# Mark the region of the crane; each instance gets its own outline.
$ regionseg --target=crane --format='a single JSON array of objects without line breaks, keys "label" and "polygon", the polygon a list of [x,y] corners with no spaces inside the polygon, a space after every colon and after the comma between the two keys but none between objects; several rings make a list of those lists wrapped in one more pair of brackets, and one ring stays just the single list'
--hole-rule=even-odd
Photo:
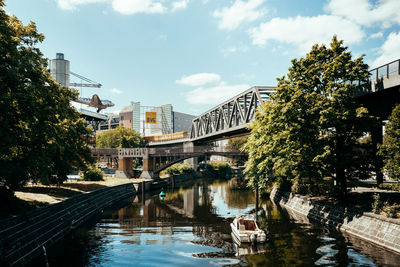
[{"label": "crane", "polygon": [[75,73],[71,71],[70,74],[88,83],[69,83],[69,86],[72,87],[86,87],[101,88],[102,84],[96,82],[89,79],[85,77]]},{"label": "crane", "polygon": [[[113,107],[114,105],[115,104],[108,100],[100,100],[99,95],[95,94],[90,98],[79,97],[73,100],[75,102],[87,105],[91,107],[93,107],[97,108],[97,112],[100,112],[100,110],[110,107]],[[70,88],[71,87],[84,87],[101,88],[102,84],[98,83],[87,78],[83,76],[70,71],[70,74],[88,83],[69,83]],[[82,96],[82,91],[81,94]]]}]

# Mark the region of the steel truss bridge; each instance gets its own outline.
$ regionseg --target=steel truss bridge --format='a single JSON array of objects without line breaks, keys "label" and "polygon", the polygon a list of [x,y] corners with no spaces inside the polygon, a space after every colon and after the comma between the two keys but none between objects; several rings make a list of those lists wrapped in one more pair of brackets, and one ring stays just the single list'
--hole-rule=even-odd
[{"label": "steel truss bridge", "polygon": [[225,135],[230,136],[236,133],[240,133],[246,131],[246,128],[250,122],[254,119],[257,108],[269,99],[270,94],[274,92],[274,87],[265,87],[255,86],[204,113],[194,119],[192,122],[190,137],[190,141],[194,141],[208,139],[214,139],[225,136]]},{"label": "steel truss bridge", "polygon": [[[93,149],[91,154],[95,157],[111,158],[115,160],[119,159],[119,169],[124,170],[133,169],[127,160],[137,157],[143,158],[143,171],[152,173],[146,177],[153,177],[153,174],[157,174],[162,170],[180,161],[191,158],[208,155],[235,156],[243,156],[247,154],[239,151],[229,151],[220,147],[213,147],[201,145],[203,141],[213,141],[249,133],[247,127],[250,122],[254,120],[258,107],[270,99],[270,95],[275,92],[274,87],[269,87],[255,86],[215,107],[195,118],[192,122],[190,137],[185,139],[172,140],[165,142],[153,142],[149,143],[150,147],[129,149]],[[359,84],[355,97],[362,104],[369,109],[372,114],[384,120],[389,116],[394,106],[400,103],[400,60],[396,60],[370,71],[371,75],[369,82],[363,84]],[[374,144],[381,143],[382,137],[382,128],[371,130]],[[377,173],[381,172],[378,165]]]}]

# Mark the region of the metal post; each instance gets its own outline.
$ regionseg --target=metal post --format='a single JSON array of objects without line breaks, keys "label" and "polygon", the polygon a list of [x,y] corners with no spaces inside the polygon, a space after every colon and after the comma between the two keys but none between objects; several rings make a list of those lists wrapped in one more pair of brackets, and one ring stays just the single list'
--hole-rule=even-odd
[{"label": "metal post", "polygon": [[256,187],[255,190],[255,210],[257,214],[258,210],[258,205],[259,207],[258,202],[259,194],[258,187]]},{"label": "metal post", "polygon": [[389,64],[387,64],[387,78],[389,78]]}]

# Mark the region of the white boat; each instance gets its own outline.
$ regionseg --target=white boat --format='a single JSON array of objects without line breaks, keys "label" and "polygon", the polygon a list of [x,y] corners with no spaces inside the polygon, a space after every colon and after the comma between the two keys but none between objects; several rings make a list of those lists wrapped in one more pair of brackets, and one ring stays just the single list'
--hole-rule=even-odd
[{"label": "white boat", "polygon": [[231,223],[232,235],[234,239],[239,245],[242,243],[264,243],[266,240],[266,235],[264,231],[258,228],[254,215],[237,215],[233,222]]}]

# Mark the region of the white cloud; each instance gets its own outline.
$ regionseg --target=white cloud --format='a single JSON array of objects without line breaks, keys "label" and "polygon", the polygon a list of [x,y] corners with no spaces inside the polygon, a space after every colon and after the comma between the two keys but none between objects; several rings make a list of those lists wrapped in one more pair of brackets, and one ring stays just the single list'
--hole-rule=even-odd
[{"label": "white cloud", "polygon": [[309,51],[314,43],[323,43],[328,44],[331,40],[334,34],[338,35],[338,39],[346,40],[346,44],[353,44],[361,41],[365,34],[360,27],[360,26],[349,20],[337,16],[325,15],[320,15],[313,17],[306,17],[298,16],[295,18],[275,18],[265,23],[261,23],[258,27],[250,29],[248,32],[252,40],[253,44],[260,46],[264,46],[270,41],[274,40],[283,43],[294,45],[298,48],[298,53],[302,54]]},{"label": "white cloud", "polygon": [[383,37],[383,32],[376,32],[378,33],[371,34],[368,38],[368,39],[372,39],[381,38]]},{"label": "white cloud", "polygon": [[266,9],[260,7],[266,0],[247,0],[249,1],[236,0],[231,7],[225,7],[221,9],[218,9],[213,12],[213,16],[220,20],[218,25],[219,29],[233,30],[240,26],[242,23],[255,21],[265,15]]},{"label": "white cloud", "polygon": [[68,10],[75,10],[78,5],[90,4],[95,3],[99,3],[110,2],[110,0],[57,0],[58,6],[63,9]]},{"label": "white cloud", "polygon": [[163,3],[151,0],[113,0],[112,5],[113,9],[122,14],[126,14],[126,15],[138,13],[163,13],[167,10],[166,9],[162,4]]},{"label": "white cloud", "polygon": [[138,13],[163,13],[167,11],[166,7],[162,5],[163,0],[57,0],[59,7],[66,10],[74,10],[80,5],[98,3],[111,3],[114,10],[122,14],[126,14],[126,15]]},{"label": "white cloud", "polygon": [[197,73],[199,74],[195,74],[188,76],[184,76],[179,80],[174,81],[179,84],[191,86],[201,86],[210,83],[214,83],[220,81],[220,75],[213,73]]},{"label": "white cloud", "polygon": [[377,23],[384,27],[387,27],[394,23],[395,24],[400,24],[400,17],[399,13],[400,9],[400,0],[385,0],[377,1],[375,5],[368,0],[332,0],[326,5],[325,9],[329,12],[334,15],[341,16],[353,21],[361,25],[368,26],[372,26]]},{"label": "white cloud", "polygon": [[240,45],[242,46],[235,47],[231,47],[225,48],[221,50],[223,55],[225,56],[229,56],[227,55],[237,52],[243,52],[243,53],[248,51],[248,46],[244,45]]},{"label": "white cloud", "polygon": [[370,65],[370,67],[374,68],[398,59],[400,58],[400,32],[397,33],[393,32],[389,34],[389,35],[379,51],[380,56],[377,57]]},{"label": "white cloud", "polygon": [[222,81],[219,85],[213,87],[203,88],[205,87],[200,87],[186,93],[185,97],[187,101],[191,104],[218,104],[231,98],[249,88],[251,87],[246,84],[232,85],[228,85]]},{"label": "white cloud", "polygon": [[189,0],[184,0],[180,1],[177,1],[172,3],[171,11],[173,12],[180,9],[185,9],[187,6],[189,2]]},{"label": "white cloud", "polygon": [[118,94],[122,94],[123,92],[124,91],[114,88],[110,90],[112,93]]}]

